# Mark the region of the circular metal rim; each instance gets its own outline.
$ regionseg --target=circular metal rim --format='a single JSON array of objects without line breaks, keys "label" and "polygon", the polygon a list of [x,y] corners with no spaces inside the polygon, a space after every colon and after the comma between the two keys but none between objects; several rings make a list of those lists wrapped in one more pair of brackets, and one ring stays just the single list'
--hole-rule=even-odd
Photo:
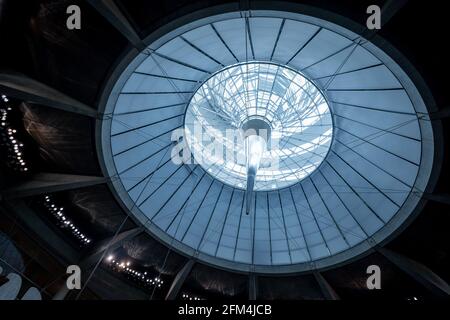
[{"label": "circular metal rim", "polygon": [[[131,216],[134,221],[145,227],[147,232],[158,241],[185,257],[197,260],[213,267],[236,273],[255,273],[271,275],[278,275],[310,273],[315,270],[329,270],[353,262],[366,256],[375,250],[379,246],[383,246],[394,238],[408,226],[417,216],[426,204],[426,200],[419,196],[408,215],[402,219],[396,219],[403,206],[391,220],[370,238],[347,250],[323,259],[299,264],[266,266],[244,264],[230,261],[196,252],[191,248],[181,242],[173,243],[173,239],[147,221],[146,217],[134,212]],[[436,110],[433,96],[421,76],[406,58],[391,45],[376,34],[371,40],[372,49],[379,50],[403,76],[401,80],[408,82],[417,92],[416,98],[423,107],[431,113]],[[286,2],[265,1],[252,3],[253,10],[269,10],[277,13],[281,11],[287,15],[305,16],[311,19],[319,19],[326,24],[331,24],[345,31],[362,35],[365,30],[363,26],[337,14],[315,7]],[[182,29],[200,20],[207,20],[216,14],[225,15],[232,15],[240,12],[237,4],[228,4],[206,8],[180,17],[156,30],[145,39],[144,43],[150,43],[159,39],[178,28]],[[433,145],[431,166],[428,170],[428,178],[423,189],[424,193],[432,191],[436,185],[442,164],[443,151],[442,126],[440,121],[435,121],[430,124]],[[117,90],[118,80],[123,71],[131,66],[131,62],[140,54],[137,50],[129,46],[119,60],[105,84],[99,103],[100,113],[106,109],[110,95]],[[102,171],[106,176],[110,176],[106,165],[103,144],[103,134],[105,130],[105,124],[103,120],[98,118],[96,128],[96,140],[97,152]],[[114,196],[122,208],[130,215],[130,211],[118,193],[116,187],[122,184],[116,179],[112,179],[108,184]],[[415,196],[411,193],[405,201],[405,203]],[[352,250],[351,256],[347,253]],[[418,121],[421,126],[423,121]],[[106,128],[111,124],[106,123]]]}]

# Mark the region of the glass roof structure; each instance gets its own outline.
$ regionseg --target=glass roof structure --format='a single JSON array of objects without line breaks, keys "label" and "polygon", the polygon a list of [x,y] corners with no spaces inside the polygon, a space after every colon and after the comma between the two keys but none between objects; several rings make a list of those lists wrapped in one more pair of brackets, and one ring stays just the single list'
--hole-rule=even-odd
[{"label": "glass roof structure", "polygon": [[[221,268],[244,272],[285,273],[327,268],[356,258],[389,238],[414,216],[429,181],[434,159],[434,135],[426,104],[409,74],[379,46],[338,24],[308,15],[283,11],[253,10],[250,12],[204,13],[157,31],[144,41],[148,47],[141,52],[131,51],[120,64],[106,89],[102,107],[105,117],[99,122],[100,152],[104,174],[111,177],[110,187],[119,202],[150,234],[182,254]],[[240,128],[250,118],[258,118],[270,124],[274,137],[279,138],[279,149],[267,151],[256,181],[251,214],[246,214],[243,161],[221,163],[209,158],[210,164],[173,162],[179,146],[189,146],[196,160],[208,151],[210,138],[226,128]],[[200,122],[206,141],[196,140],[193,124]],[[277,151],[280,158],[278,169],[269,169],[274,156]],[[239,154],[242,146],[230,147],[225,137],[221,144]],[[173,140],[176,130],[186,133],[184,138]]]},{"label": "glass roof structure", "polygon": [[[215,178],[231,186],[245,189],[246,175],[245,150],[244,139],[239,139],[243,123],[249,119],[264,119],[271,127],[270,143],[271,148],[264,153],[262,163],[256,176],[255,191],[272,190],[281,188],[294,184],[314,171],[325,158],[332,140],[332,119],[327,102],[316,86],[299,73],[289,68],[273,64],[257,62],[250,62],[225,68],[203,83],[193,96],[187,110],[185,120],[186,140],[195,159]],[[209,149],[215,142],[220,150],[214,154]]]}]

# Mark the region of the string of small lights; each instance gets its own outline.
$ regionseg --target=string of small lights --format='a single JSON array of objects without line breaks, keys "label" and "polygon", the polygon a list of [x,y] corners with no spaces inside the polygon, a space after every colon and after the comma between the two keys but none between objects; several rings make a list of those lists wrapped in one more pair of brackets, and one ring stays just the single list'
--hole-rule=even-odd
[{"label": "string of small lights", "polygon": [[88,237],[77,228],[74,224],[64,213],[64,207],[55,205],[56,204],[50,195],[45,196],[44,206],[57,220],[59,222],[59,226],[63,229],[69,230],[72,234],[83,246],[87,245],[92,241]]},{"label": "string of small lights", "polygon": [[411,297],[406,298],[406,300],[411,302],[415,302],[419,301],[419,298],[415,296]]},{"label": "string of small lights", "polygon": [[165,282],[158,277],[152,277],[146,272],[139,271],[131,267],[131,261],[120,260],[116,259],[113,255],[109,255],[105,260],[108,265],[115,271],[123,273],[128,276],[133,280],[138,283],[139,283],[145,287],[161,289],[161,288],[164,283]]},{"label": "string of small lights", "polygon": [[192,295],[185,293],[184,294],[183,292],[182,297],[183,300],[196,301],[204,300],[204,299],[197,296]]},{"label": "string of small lights", "polygon": [[13,128],[9,121],[9,113],[13,109],[7,104],[10,102],[7,96],[1,94],[1,97],[3,104],[0,108],[0,131],[1,143],[2,147],[6,150],[6,155],[7,159],[6,163],[8,167],[9,167],[15,171],[24,173],[29,171],[29,167],[24,159],[24,153],[23,149],[24,145],[16,136],[17,130]]}]

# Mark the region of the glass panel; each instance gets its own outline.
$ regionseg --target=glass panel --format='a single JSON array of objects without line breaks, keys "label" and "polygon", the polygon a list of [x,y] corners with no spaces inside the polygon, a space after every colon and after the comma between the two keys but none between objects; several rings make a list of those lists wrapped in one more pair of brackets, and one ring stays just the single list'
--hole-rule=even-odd
[{"label": "glass panel", "polygon": [[246,121],[255,118],[263,120],[271,125],[271,136],[256,177],[255,191],[272,190],[292,185],[312,173],[322,162],[330,147],[333,131],[330,109],[320,90],[301,74],[287,67],[270,63],[251,62],[230,66],[216,73],[199,88],[191,100],[186,114],[185,125],[186,140],[196,161],[216,178],[229,185],[243,189],[246,184],[246,165],[245,146],[241,128]]}]

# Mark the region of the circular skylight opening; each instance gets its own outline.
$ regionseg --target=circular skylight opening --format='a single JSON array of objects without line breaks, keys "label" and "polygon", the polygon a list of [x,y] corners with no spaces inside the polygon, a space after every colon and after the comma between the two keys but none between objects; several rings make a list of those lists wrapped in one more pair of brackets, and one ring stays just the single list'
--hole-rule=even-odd
[{"label": "circular skylight opening", "polygon": [[322,93],[313,83],[300,73],[288,67],[266,62],[249,62],[229,66],[215,73],[196,90],[188,106],[184,124],[186,141],[194,160],[215,178],[231,186],[242,189],[246,188],[247,174],[246,135],[249,131],[248,124],[260,122],[267,124],[268,129],[264,129],[266,134],[266,144],[256,174],[254,190],[259,191],[279,189],[292,185],[308,176],[317,169],[324,159],[331,145],[333,130],[332,118],[328,104]]}]

